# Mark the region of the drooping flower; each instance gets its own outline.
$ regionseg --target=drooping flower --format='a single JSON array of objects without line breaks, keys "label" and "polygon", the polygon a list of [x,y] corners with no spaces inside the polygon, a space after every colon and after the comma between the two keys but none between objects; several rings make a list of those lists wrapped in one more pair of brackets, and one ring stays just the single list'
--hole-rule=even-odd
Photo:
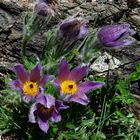
[{"label": "drooping flower", "polygon": [[83,82],[81,81],[87,72],[87,66],[78,66],[71,70],[69,69],[68,64],[65,58],[63,58],[60,63],[60,65],[59,69],[58,74],[54,82],[56,86],[57,86],[60,91],[62,98],[66,101],[71,102],[75,102],[79,103],[83,105],[86,105],[89,101],[86,95],[86,93],[87,93],[92,90],[103,86],[105,84],[101,82],[91,81],[85,81]]},{"label": "drooping flower", "polygon": [[80,17],[70,17],[66,19],[60,24],[60,25],[58,29],[58,33],[57,31],[58,37],[60,39],[75,40],[80,39],[86,36],[88,32],[88,30],[87,23]]},{"label": "drooping flower", "polygon": [[97,37],[99,41],[104,47],[112,49],[113,48],[117,48],[125,46],[131,45],[134,41],[131,36],[132,34],[133,36],[134,32],[131,28],[130,30],[130,25],[128,24],[118,24],[114,25],[108,25],[103,27],[98,31],[97,36]]},{"label": "drooping flower", "polygon": [[42,65],[38,64],[34,67],[30,73],[25,70],[23,66],[24,65],[19,64],[14,66],[14,69],[16,73],[17,78],[16,80],[12,80],[10,83],[11,88],[15,89],[19,91],[23,94],[23,99],[25,102],[29,102],[32,99],[36,98],[41,92],[42,90],[43,92],[43,87],[45,84],[51,77],[50,75],[44,75],[44,77],[41,77],[40,73],[41,67],[41,66]]},{"label": "drooping flower", "polygon": [[49,128],[48,122],[49,120],[54,122],[58,122],[61,121],[61,117],[59,113],[59,111],[63,109],[67,109],[68,107],[64,105],[62,101],[56,100],[55,99],[53,96],[45,94],[46,95],[43,95],[37,98],[36,102],[32,105],[30,110],[29,117],[29,122],[34,123],[36,123],[36,121],[39,125],[40,129],[46,133],[47,133],[47,132]]},{"label": "drooping flower", "polygon": [[39,15],[44,16],[55,16],[56,13],[58,9],[58,0],[37,0],[34,8],[36,13]]}]

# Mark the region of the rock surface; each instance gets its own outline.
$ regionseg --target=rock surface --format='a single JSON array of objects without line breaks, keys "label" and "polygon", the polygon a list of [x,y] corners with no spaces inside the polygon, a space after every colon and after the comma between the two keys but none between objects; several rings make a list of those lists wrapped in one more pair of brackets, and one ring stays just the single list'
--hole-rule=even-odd
[{"label": "rock surface", "polygon": [[[60,9],[59,17],[55,24],[59,22],[60,20],[65,18],[71,15],[73,15],[79,12],[83,14],[83,15],[89,22],[89,26],[95,27],[96,28],[107,24],[118,23],[126,22],[130,23],[132,27],[136,32],[135,38],[140,41],[140,8],[133,4],[135,6],[130,5],[130,3],[124,0],[120,3],[110,2],[111,3],[105,1],[104,3],[101,1],[95,2],[97,1],[75,0],[76,1],[61,0],[59,9]],[[26,10],[31,9],[32,5],[34,4],[30,1],[24,0],[19,1],[17,0],[0,0],[0,54],[0,65],[8,67],[12,65],[20,60],[20,52],[22,40],[23,22],[23,17]],[[131,50],[127,49],[128,52],[124,52],[129,56],[135,59],[139,57],[139,47],[137,48],[131,52]],[[39,50],[41,44],[36,44],[36,47],[32,48],[31,46],[30,50],[37,51]],[[136,3],[131,0],[131,4]],[[31,45],[29,46],[35,45],[31,43]],[[137,4],[138,6],[138,1]]]},{"label": "rock surface", "polygon": [[[136,0],[131,0],[131,2],[126,0],[122,0],[121,2],[112,1],[108,2],[99,0],[98,1],[92,0],[61,0],[60,3],[59,9],[59,13],[57,19],[51,24],[55,25],[65,18],[71,15],[73,15],[77,13],[81,13],[85,19],[89,20],[89,26],[91,27],[98,28],[104,25],[116,23],[121,23],[126,22],[130,24],[132,28],[137,32],[134,36],[136,40],[140,41],[140,15],[139,0],[135,1]],[[23,18],[26,11],[32,9],[33,5],[32,0],[0,0],[0,56],[0,68],[8,69],[8,70],[12,68],[13,64],[17,63],[19,62],[21,57],[20,54],[21,47],[22,43],[23,23]],[[140,48],[139,44],[135,44],[134,46],[125,48],[122,49],[114,52],[110,52],[114,55],[112,56],[121,61],[122,66],[124,64],[123,70],[123,74],[127,74],[131,72],[134,68],[134,62],[140,59]],[[38,40],[34,40],[29,43],[28,48],[29,51],[39,53],[42,46],[43,46],[43,42],[39,36],[38,35],[39,42]]]}]

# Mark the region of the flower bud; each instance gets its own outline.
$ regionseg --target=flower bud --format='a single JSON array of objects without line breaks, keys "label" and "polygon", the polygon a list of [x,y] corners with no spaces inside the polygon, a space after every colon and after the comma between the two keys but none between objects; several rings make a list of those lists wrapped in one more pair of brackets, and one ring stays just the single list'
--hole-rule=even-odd
[{"label": "flower bud", "polygon": [[34,8],[36,13],[39,15],[44,16],[44,17],[49,15],[50,16],[55,16],[56,10],[57,12],[58,1],[56,0],[37,0]]},{"label": "flower bud", "polygon": [[58,32],[58,38],[61,39],[66,40],[64,39],[69,40],[75,40],[80,39],[86,36],[88,31],[88,28],[86,22],[81,18],[75,17],[71,17],[66,19],[60,24],[57,34]]},{"label": "flower bud", "polygon": [[134,33],[134,31],[130,29],[130,25],[128,24],[118,24],[114,25],[108,25],[103,27],[98,31],[97,36],[99,43],[103,45],[104,47],[112,49],[113,48],[117,48],[130,45],[134,42],[134,39],[132,39],[131,35],[135,34]]}]

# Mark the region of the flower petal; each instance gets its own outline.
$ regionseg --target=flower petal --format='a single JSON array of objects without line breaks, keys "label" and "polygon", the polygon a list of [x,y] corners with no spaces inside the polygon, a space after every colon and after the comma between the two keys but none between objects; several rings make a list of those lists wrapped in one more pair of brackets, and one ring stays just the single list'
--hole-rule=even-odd
[{"label": "flower petal", "polygon": [[38,123],[40,128],[43,132],[47,133],[49,128],[48,121],[47,119],[45,122],[38,118]]},{"label": "flower petal", "polygon": [[67,61],[65,58],[63,58],[60,63],[60,67],[58,71],[58,75],[56,81],[57,83],[58,81],[58,83],[63,81],[67,79],[70,72]]},{"label": "flower petal", "polygon": [[[39,110],[37,110],[37,114],[40,119],[44,122],[47,120],[48,120],[48,116],[46,116],[46,114]],[[49,115],[50,115],[50,114],[49,113]]]},{"label": "flower petal", "polygon": [[14,80],[10,81],[10,87],[13,89],[20,91],[22,91],[22,83],[18,80]]},{"label": "flower petal", "polygon": [[31,106],[29,114],[29,122],[34,123],[36,123],[36,118],[34,112],[38,109],[36,107],[36,103],[35,103]]},{"label": "flower petal", "polygon": [[41,77],[40,75],[41,65],[39,64],[38,63],[32,71],[31,70],[30,80],[34,82],[39,81]]},{"label": "flower petal", "polygon": [[25,103],[29,103],[33,98],[31,96],[23,95],[23,100]]},{"label": "flower petal", "polygon": [[79,38],[78,36],[79,39],[85,37],[86,36],[88,32],[88,28],[86,24],[82,24],[84,25],[81,25],[80,29]]},{"label": "flower petal", "polygon": [[77,88],[77,92],[80,93],[87,93],[92,90],[98,88],[102,87],[104,84],[103,82],[98,82],[94,81],[96,82],[88,81],[84,81],[86,82],[79,83]]},{"label": "flower petal", "polygon": [[57,110],[65,109],[70,108],[68,106],[64,105],[62,101],[58,100],[56,100],[55,105]]},{"label": "flower petal", "polygon": [[83,105],[87,105],[89,103],[89,99],[87,97],[84,93],[77,93],[77,94],[70,96],[72,97],[68,100],[70,101],[79,103]]},{"label": "flower petal", "polygon": [[86,75],[87,71],[87,66],[81,66],[83,67],[78,66],[76,67],[70,72],[69,77],[69,78],[67,79],[72,80],[76,82],[80,80],[82,80],[82,78]]},{"label": "flower petal", "polygon": [[15,65],[14,68],[16,72],[17,78],[19,78],[20,81],[24,83],[25,82],[27,81],[29,77],[28,78],[28,74],[25,70],[23,66],[24,65]]},{"label": "flower petal", "polygon": [[52,114],[51,115],[50,120],[54,122],[58,122],[61,121],[61,116],[58,112],[57,110],[54,110]]},{"label": "flower petal", "polygon": [[120,24],[116,25],[109,25],[102,27],[98,33],[98,37],[102,43],[104,43],[112,41],[116,41],[118,38],[123,37],[124,34],[129,32],[129,29],[130,25],[128,24]]},{"label": "flower petal", "polygon": [[51,106],[55,105],[55,98],[53,96],[45,94],[46,95],[40,95],[42,96],[38,97],[36,102],[41,104],[45,106],[46,108],[50,108]]},{"label": "flower petal", "polygon": [[119,48],[125,46],[131,45],[134,41],[127,39],[123,40],[117,40],[119,41],[105,43],[105,47],[113,49],[112,48],[116,49],[114,48]]},{"label": "flower petal", "polygon": [[46,101],[47,99],[46,107],[49,108],[54,105],[55,105],[55,98],[53,96],[49,95],[45,95]]}]

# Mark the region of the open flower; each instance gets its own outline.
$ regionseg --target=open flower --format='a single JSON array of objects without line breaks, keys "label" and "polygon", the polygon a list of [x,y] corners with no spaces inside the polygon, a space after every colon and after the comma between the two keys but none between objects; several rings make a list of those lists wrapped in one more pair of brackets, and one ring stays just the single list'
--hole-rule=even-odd
[{"label": "open flower", "polygon": [[58,9],[58,0],[37,0],[34,8],[36,13],[39,15],[44,16],[49,16],[47,15],[51,16],[55,16],[56,13]]},{"label": "open flower", "polygon": [[36,102],[32,105],[30,110],[29,117],[29,122],[34,123],[38,122],[40,129],[46,133],[47,133],[49,127],[48,122],[50,120],[54,122],[58,122],[61,121],[61,117],[59,113],[59,111],[63,109],[67,109],[68,107],[63,104],[64,103],[58,100],[55,100],[55,98],[53,96],[45,94],[46,95],[43,95],[37,98]]},{"label": "open flower", "polygon": [[79,103],[83,105],[86,105],[89,101],[86,95],[86,93],[87,93],[92,90],[103,86],[105,84],[101,82],[95,82],[97,81],[91,82],[93,81],[87,81],[83,82],[81,81],[83,77],[84,77],[87,72],[87,66],[78,66],[71,70],[69,69],[68,64],[65,58],[63,58],[60,63],[60,66],[57,77],[55,80],[55,82],[56,86],[60,89],[61,95],[65,101],[71,102],[71,101]]},{"label": "open flower", "polygon": [[125,46],[127,46],[133,43],[134,41],[131,36],[132,35],[134,34],[134,31],[130,29],[130,25],[128,24],[118,24],[114,25],[108,25],[101,28],[98,32],[97,37],[99,41],[104,47],[109,48],[117,48]]},{"label": "open flower", "polygon": [[23,99],[25,102],[29,102],[31,99],[35,98],[40,94],[43,89],[43,87],[47,81],[47,80],[51,78],[51,76],[50,75],[46,75],[42,78],[40,74],[41,66],[42,65],[38,64],[32,69],[31,73],[30,73],[26,71],[25,70],[23,66],[23,65],[18,64],[20,65],[15,65],[14,68],[16,73],[17,79],[10,82],[10,86],[14,89],[15,89],[23,93]]},{"label": "open flower", "polygon": [[75,40],[80,39],[86,36],[88,32],[88,29],[87,24],[82,18],[78,17],[70,17],[66,19],[60,24],[60,25],[58,29],[58,38],[62,39],[65,40],[63,39],[71,40]]}]

